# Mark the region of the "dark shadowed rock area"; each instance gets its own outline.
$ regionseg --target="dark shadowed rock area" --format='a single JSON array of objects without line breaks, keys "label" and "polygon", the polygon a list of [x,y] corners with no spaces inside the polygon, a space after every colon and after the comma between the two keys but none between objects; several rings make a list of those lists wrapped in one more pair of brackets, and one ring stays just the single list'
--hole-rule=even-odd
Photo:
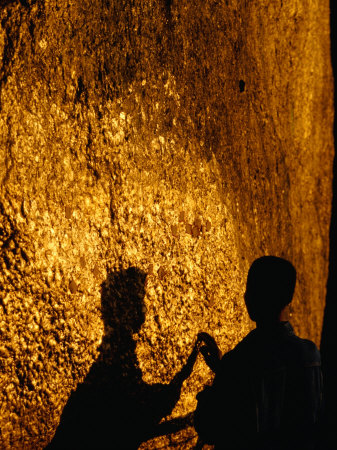
[{"label": "dark shadowed rock area", "polygon": [[[177,392],[175,378],[185,366],[199,331],[211,332],[224,353],[233,347],[252,327],[244,307],[245,277],[253,259],[267,253],[291,259],[299,274],[291,315],[296,332],[320,344],[328,272],[330,207],[332,196],[333,130],[333,83],[330,59],[329,0],[179,0],[68,0],[0,0],[0,367],[0,448],[45,448],[55,435],[53,446],[67,432],[75,446],[124,433],[133,433],[136,440],[129,444],[143,448],[193,448],[198,441],[191,418],[196,405],[195,395],[212,376],[199,356],[192,373]],[[88,440],[78,430],[87,430]]]}]

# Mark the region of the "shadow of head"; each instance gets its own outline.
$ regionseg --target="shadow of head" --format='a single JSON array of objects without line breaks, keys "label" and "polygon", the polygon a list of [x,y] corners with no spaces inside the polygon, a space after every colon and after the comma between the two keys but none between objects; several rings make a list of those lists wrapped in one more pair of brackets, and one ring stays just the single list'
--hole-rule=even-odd
[{"label": "shadow of head", "polygon": [[256,322],[266,322],[278,319],[283,309],[292,301],[296,280],[296,271],[293,265],[285,259],[273,256],[264,256],[255,260],[251,266],[248,273],[245,296],[245,301],[248,313],[251,319]]},{"label": "shadow of head", "polygon": [[104,325],[104,333],[102,342],[100,346],[100,356],[98,361],[98,365],[107,367],[117,364],[122,372],[137,368],[138,364],[135,352],[136,343],[133,337],[140,329],[145,320],[145,315],[146,311],[144,302],[146,273],[135,267],[129,267],[129,268],[109,273],[106,279],[101,286],[101,314]]},{"label": "shadow of head", "polygon": [[[127,269],[109,273],[106,279],[101,286],[101,312],[104,323],[104,336],[99,349],[100,353],[99,357],[91,367],[85,379],[71,395],[61,417],[61,423],[50,447],[59,449],[68,448],[80,449],[109,448],[135,448],[141,438],[141,431],[131,423],[139,422],[138,413],[141,403],[140,395],[144,387],[135,351],[136,343],[133,339],[133,334],[139,330],[145,319],[144,299],[146,274],[134,266]],[[129,428],[133,430],[128,437]]]},{"label": "shadow of head", "polygon": [[146,273],[134,267],[129,267],[128,269],[109,273],[106,280],[102,283],[101,290],[101,304],[102,318],[104,322],[105,330],[109,335],[113,330],[110,328],[114,326],[115,330],[118,323],[118,328],[122,328],[127,331],[133,333],[138,331],[145,319],[145,313],[146,311],[144,301]]},{"label": "shadow of head", "polygon": [[104,335],[99,351],[99,358],[91,367],[85,379],[71,395],[63,412],[60,425],[49,449],[101,449],[105,448],[128,449],[137,449],[141,443],[153,437],[177,431],[191,423],[191,416],[168,423],[162,428],[156,429],[162,418],[170,414],[179,399],[182,384],[192,370],[196,356],[195,352],[186,365],[173,379],[170,384],[147,384],[143,380],[137,357],[134,333],[138,332],[145,319],[145,308],[144,301],[146,273],[134,267],[128,269],[111,272],[101,286],[101,312],[104,323]]}]

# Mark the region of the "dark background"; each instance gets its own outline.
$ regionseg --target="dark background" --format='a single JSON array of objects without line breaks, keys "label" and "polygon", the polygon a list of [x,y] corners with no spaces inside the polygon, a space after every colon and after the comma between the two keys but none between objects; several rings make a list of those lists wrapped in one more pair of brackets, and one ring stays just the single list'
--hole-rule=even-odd
[{"label": "dark background", "polygon": [[[329,275],[327,285],[327,291],[326,304],[321,344],[321,349],[323,368],[325,393],[326,423],[327,429],[325,433],[329,448],[336,448],[337,442],[335,429],[337,422],[337,360],[336,356],[337,346],[337,234],[337,160],[335,152],[333,171],[333,193],[332,210],[330,232],[330,248]],[[335,112],[336,111],[337,101],[336,89],[337,65],[336,24],[337,6],[335,0],[330,0],[331,16],[331,54],[335,88],[334,97]],[[336,116],[335,114],[334,124],[334,128],[335,150],[336,150],[337,126]]]}]

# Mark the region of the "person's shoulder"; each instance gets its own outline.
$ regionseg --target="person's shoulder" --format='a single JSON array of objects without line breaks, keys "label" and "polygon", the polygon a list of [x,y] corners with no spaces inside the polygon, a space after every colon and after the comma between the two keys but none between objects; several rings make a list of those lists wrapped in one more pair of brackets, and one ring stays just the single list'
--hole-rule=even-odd
[{"label": "person's shoulder", "polygon": [[312,341],[308,339],[302,338],[296,335],[297,334],[292,334],[290,337],[292,344],[300,349],[306,350],[307,351],[313,353],[319,352],[317,347],[315,343]]},{"label": "person's shoulder", "polygon": [[298,364],[310,364],[314,363],[316,364],[320,364],[321,359],[319,350],[314,342],[308,339],[301,338],[295,335],[290,336],[289,343],[289,351],[290,349],[289,356],[292,356],[293,361]]},{"label": "person's shoulder", "polygon": [[252,347],[256,346],[256,330],[253,330],[246,335],[233,349],[224,354],[220,362],[220,366],[226,366],[229,364],[240,363],[246,360],[247,356],[251,353]]}]

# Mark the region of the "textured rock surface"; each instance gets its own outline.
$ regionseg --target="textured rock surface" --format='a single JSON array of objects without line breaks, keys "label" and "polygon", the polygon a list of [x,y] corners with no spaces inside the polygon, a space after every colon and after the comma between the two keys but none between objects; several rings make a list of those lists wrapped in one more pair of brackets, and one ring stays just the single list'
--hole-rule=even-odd
[{"label": "textured rock surface", "polygon": [[[117,325],[118,317],[107,327],[102,314],[103,293],[110,275],[134,266],[147,275],[143,299],[145,316],[141,328],[133,336],[139,368],[144,384],[168,383],[186,360],[199,330],[211,332],[224,352],[233,347],[252,327],[243,306],[244,281],[251,261],[262,254],[275,254],[291,259],[299,273],[293,308],[293,322],[298,333],[319,343],[323,312],[327,271],[333,147],[332,138],[332,81],[329,53],[329,9],[327,0],[179,1],[150,0],[98,1],[1,1],[0,53],[1,57],[0,174],[1,186],[0,209],[0,334],[1,394],[0,443],[1,448],[43,448],[52,438],[69,395],[86,376],[95,360],[119,353],[105,338]],[[211,377],[202,360],[198,359],[192,375],[183,387],[181,398],[169,418],[183,417],[195,409],[195,395]],[[142,448],[192,447],[197,441],[192,427],[178,433],[149,440]]]}]

